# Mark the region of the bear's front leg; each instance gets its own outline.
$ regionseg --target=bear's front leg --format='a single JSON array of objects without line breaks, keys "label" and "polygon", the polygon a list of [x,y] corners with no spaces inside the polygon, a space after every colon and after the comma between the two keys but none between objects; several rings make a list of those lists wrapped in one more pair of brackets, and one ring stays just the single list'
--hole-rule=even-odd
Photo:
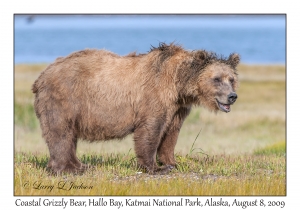
[{"label": "bear's front leg", "polygon": [[158,155],[159,161],[164,165],[162,166],[167,169],[164,170],[170,170],[175,167],[176,163],[174,153],[175,147],[180,130],[182,126],[183,122],[190,112],[191,108],[181,107],[175,114],[173,120],[169,126],[167,131],[165,133],[158,148]]},{"label": "bear's front leg", "polygon": [[141,168],[146,169],[147,172],[151,174],[157,173],[160,170],[156,162],[156,155],[159,144],[162,137],[165,122],[166,121],[162,119],[158,117],[159,118],[148,118],[147,121],[135,128],[134,135],[134,140],[135,150],[137,158],[138,164]]}]

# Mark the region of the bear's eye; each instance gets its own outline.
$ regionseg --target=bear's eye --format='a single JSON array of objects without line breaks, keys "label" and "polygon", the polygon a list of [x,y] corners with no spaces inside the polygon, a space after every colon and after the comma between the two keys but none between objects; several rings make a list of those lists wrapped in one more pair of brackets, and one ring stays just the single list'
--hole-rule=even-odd
[{"label": "bear's eye", "polygon": [[231,79],[229,80],[232,85],[234,83],[234,79],[233,78],[229,78]]},{"label": "bear's eye", "polygon": [[221,82],[221,78],[217,77],[216,77],[212,80],[215,80],[213,81],[217,83]]}]

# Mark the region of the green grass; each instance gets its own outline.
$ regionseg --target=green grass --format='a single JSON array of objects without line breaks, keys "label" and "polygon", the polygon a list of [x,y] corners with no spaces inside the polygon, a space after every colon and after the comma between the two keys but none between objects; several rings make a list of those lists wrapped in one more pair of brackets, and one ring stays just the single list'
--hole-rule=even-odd
[{"label": "green grass", "polygon": [[273,154],[271,155],[285,156],[286,154],[286,146],[285,141],[282,141],[278,142],[269,146],[262,148],[256,150],[254,154],[261,155],[269,155]]},{"label": "green grass", "polygon": [[[214,114],[202,108],[194,108],[184,123],[179,136],[175,151],[176,155],[177,167],[169,175],[152,175],[141,173],[137,167],[132,136],[127,137],[121,141],[112,141],[93,143],[78,141],[77,154],[81,161],[93,167],[81,175],[67,175],[53,176],[47,170],[47,164],[49,157],[47,146],[42,138],[39,124],[33,109],[34,96],[31,91],[31,86],[46,65],[41,64],[37,65],[15,65],[15,85],[14,114],[15,129],[14,190],[14,195],[286,195],[286,157],[285,140],[286,124],[285,107],[286,93],[285,70],[283,66],[263,66],[239,65],[240,85],[237,102],[233,105],[230,114],[222,113]],[[66,186],[73,182],[77,185],[82,185],[93,188],[64,190],[57,187],[61,181],[66,182]],[[45,187],[54,185],[54,189],[35,189],[39,186]]]},{"label": "green grass", "polygon": [[29,103],[22,104],[18,102],[15,102],[14,107],[14,121],[16,125],[18,125],[29,128],[29,129],[33,130],[37,128],[39,123],[37,117],[36,119],[35,112],[33,106],[33,104],[29,104]]}]

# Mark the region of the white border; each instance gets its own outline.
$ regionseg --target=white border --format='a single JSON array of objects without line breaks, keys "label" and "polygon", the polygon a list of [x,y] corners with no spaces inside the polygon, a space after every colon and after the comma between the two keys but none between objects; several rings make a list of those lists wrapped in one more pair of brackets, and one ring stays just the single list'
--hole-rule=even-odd
[{"label": "white border", "polygon": [[[0,15],[1,34],[0,45],[1,71],[0,75],[1,81],[0,85],[1,97],[2,95],[0,114],[1,118],[0,123],[0,127],[2,132],[1,163],[1,206],[10,208],[12,207],[17,208],[14,204],[17,197],[13,197],[13,100],[13,13],[104,13],[108,14],[115,13],[146,13],[150,14],[159,13],[206,13],[221,14],[242,13],[287,13],[287,102],[287,122],[287,148],[288,152],[287,157],[288,161],[287,166],[287,197],[279,197],[278,200],[285,200],[287,204],[285,208],[294,209],[298,208],[299,174],[299,169],[297,166],[299,163],[299,140],[297,136],[299,110],[299,105],[298,101],[300,88],[298,76],[300,71],[298,62],[299,57],[297,52],[299,48],[299,22],[300,18],[296,3],[283,1],[259,1],[255,0],[243,2],[239,1],[194,1],[189,0],[181,1],[171,1],[167,2],[154,0],[150,1],[106,1],[103,3],[100,1],[92,1],[86,0],[82,2],[59,1],[55,0],[51,1],[9,1],[5,0],[0,3],[1,12]],[[233,198],[229,197],[225,199],[231,200]],[[83,196],[78,199],[85,199]],[[267,200],[273,197],[266,197]],[[120,196],[119,199],[125,199]]]}]

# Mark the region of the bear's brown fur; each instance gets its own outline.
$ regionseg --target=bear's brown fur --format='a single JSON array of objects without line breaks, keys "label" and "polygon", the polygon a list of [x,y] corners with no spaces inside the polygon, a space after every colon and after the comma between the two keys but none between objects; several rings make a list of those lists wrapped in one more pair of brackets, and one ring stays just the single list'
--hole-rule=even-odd
[{"label": "bear's brown fur", "polygon": [[[230,112],[230,105],[234,103],[237,97],[235,93],[237,82],[236,67],[240,59],[237,54],[231,54],[227,59],[218,57],[214,54],[203,50],[193,51],[188,51],[177,45],[161,43],[157,48],[152,47],[149,53],[139,55],[132,53],[126,56],[120,56],[105,50],[85,50],[73,53],[67,57],[59,58],[45,69],[33,85],[32,89],[35,94],[35,101],[34,106],[36,114],[40,121],[43,136],[47,143],[50,154],[50,159],[48,165],[55,173],[66,172],[83,172],[87,166],[81,163],[76,156],[77,139],[79,138],[90,141],[120,139],[131,133],[134,134],[135,151],[139,165],[146,169],[150,173],[166,173],[175,166],[174,150],[179,132],[184,120],[190,112],[192,105],[201,105],[213,111],[221,110],[226,112]],[[156,161],[156,154],[163,166],[158,167]]]}]

